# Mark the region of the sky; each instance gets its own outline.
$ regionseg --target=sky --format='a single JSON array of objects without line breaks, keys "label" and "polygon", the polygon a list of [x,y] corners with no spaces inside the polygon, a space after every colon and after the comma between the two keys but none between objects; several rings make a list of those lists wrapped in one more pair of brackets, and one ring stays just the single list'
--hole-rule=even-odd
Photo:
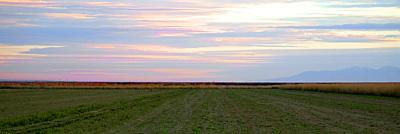
[{"label": "sky", "polygon": [[357,66],[376,68],[387,66],[400,67],[400,0],[235,0],[116,0],[112,1],[88,0],[0,0],[0,80],[41,80],[64,81],[221,81],[262,81],[291,76],[305,71],[334,70]]}]

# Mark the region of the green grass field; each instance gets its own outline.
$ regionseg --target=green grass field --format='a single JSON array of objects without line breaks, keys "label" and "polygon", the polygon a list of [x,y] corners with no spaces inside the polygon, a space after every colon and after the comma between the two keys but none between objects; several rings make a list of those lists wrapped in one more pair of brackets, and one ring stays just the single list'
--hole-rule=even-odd
[{"label": "green grass field", "polygon": [[44,90],[32,89],[1,89],[0,94],[0,133],[349,133],[400,133],[400,99],[395,97],[343,94],[303,91],[271,89],[182,90],[80,90],[48,89]]}]

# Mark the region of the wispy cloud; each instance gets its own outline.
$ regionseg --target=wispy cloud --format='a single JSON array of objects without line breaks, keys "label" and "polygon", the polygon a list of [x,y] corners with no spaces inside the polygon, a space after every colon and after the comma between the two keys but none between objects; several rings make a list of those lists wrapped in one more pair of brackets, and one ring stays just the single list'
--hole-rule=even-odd
[{"label": "wispy cloud", "polygon": [[48,1],[38,0],[0,0],[0,6],[9,6],[24,7],[28,7],[45,8],[50,7],[51,3],[47,2]]},{"label": "wispy cloud", "polygon": [[36,27],[40,25],[34,24],[32,22],[31,23],[29,19],[17,19],[13,18],[11,19],[4,19],[0,20],[0,27]]},{"label": "wispy cloud", "polygon": [[52,72],[53,73],[43,72],[0,72],[0,77],[12,80],[41,80],[64,81],[125,81],[129,82],[134,81],[187,81],[206,81],[212,79],[217,79],[222,77],[215,74],[216,70],[210,70],[179,68],[153,68],[151,69],[141,69],[123,70],[125,71],[129,71],[132,73],[136,73],[141,72],[142,75],[133,75],[128,73],[122,73],[118,71],[102,70],[68,70]]},{"label": "wispy cloud", "polygon": [[83,1],[79,2],[63,1],[58,1],[38,0],[0,0],[0,6],[6,6],[25,7],[44,8],[49,8],[62,9],[63,7],[70,6],[77,6],[96,7],[107,7],[114,8],[127,7],[131,7],[134,5],[125,3],[118,2],[114,2],[96,1],[91,1],[87,2]]},{"label": "wispy cloud", "polygon": [[186,68],[153,68],[151,69],[143,69],[143,71],[156,73],[161,76],[169,77],[171,76],[178,77],[183,79],[186,78],[209,78],[215,77],[217,76],[211,74],[219,71],[215,70],[205,70]]},{"label": "wispy cloud", "polygon": [[289,44],[264,44],[242,45],[230,45],[232,46],[227,45],[215,46],[193,47],[174,47],[163,45],[147,45],[135,44],[129,45],[125,44],[121,45],[95,45],[91,47],[95,48],[112,49],[140,51],[147,52],[175,53],[201,53],[224,52],[248,52],[264,50],[296,50],[319,49],[356,49],[379,48],[399,48],[396,42],[380,43],[335,43],[323,42],[310,41],[306,42]]},{"label": "wispy cloud", "polygon": [[123,7],[130,7],[134,5],[125,3],[112,2],[96,1],[92,1],[94,2],[77,2],[74,4],[81,5],[92,6],[107,7],[116,7],[114,8]]},{"label": "wispy cloud", "polygon": [[137,54],[126,55],[122,54],[113,54],[91,55],[52,55],[51,58],[59,59],[63,59],[64,62],[69,61],[90,62],[113,63],[163,63],[168,64],[173,62],[190,63],[195,63],[218,64],[249,64],[258,63],[269,62],[269,59],[265,57],[271,57],[267,54],[254,54],[232,53],[226,53],[207,55],[196,55],[198,54],[190,55],[178,55],[160,54],[156,54],[144,54],[143,55]]},{"label": "wispy cloud", "polygon": [[45,13],[44,15],[47,17],[57,19],[71,19],[82,20],[91,19],[95,17],[88,14],[76,13]]},{"label": "wispy cloud", "polygon": [[[52,75],[44,76],[39,79],[76,80],[151,80],[165,80],[160,76],[168,76],[168,80],[194,80],[204,76],[204,79],[225,78],[236,75],[238,79],[247,79],[244,74],[255,75],[262,77],[271,74],[285,75],[305,69],[318,69],[324,62],[328,61],[335,65],[351,65],[340,61],[351,59],[351,63],[370,66],[387,65],[399,65],[397,60],[400,40],[400,14],[399,1],[371,1],[367,0],[353,1],[334,0],[330,1],[300,0],[217,0],[177,0],[115,1],[87,0],[79,1],[57,0],[0,0],[0,8],[5,12],[0,12],[0,63],[0,72],[5,73],[9,76],[32,78],[38,73],[51,72],[47,69],[60,69],[51,73],[59,75]],[[370,52],[376,53],[367,61],[356,59],[352,56],[362,53],[362,57],[369,56]],[[53,46],[39,44],[62,44]],[[297,55],[287,59],[288,55]],[[318,53],[322,58],[314,56]],[[121,68],[130,68],[125,71]],[[93,67],[98,69],[90,71]]]},{"label": "wispy cloud", "polygon": [[35,45],[29,45],[17,46],[2,44],[0,44],[0,63],[4,63],[10,61],[20,60],[31,59],[36,58],[45,57],[48,55],[40,54],[33,54],[25,53],[35,49],[56,48],[63,47],[61,46],[53,46]]},{"label": "wispy cloud", "polygon": [[377,24],[373,24],[363,23],[361,24],[350,24],[336,25],[320,26],[322,25],[314,26],[297,26],[281,27],[283,28],[287,28],[304,29],[337,29],[354,30],[393,30],[400,29],[400,24],[396,23]]}]

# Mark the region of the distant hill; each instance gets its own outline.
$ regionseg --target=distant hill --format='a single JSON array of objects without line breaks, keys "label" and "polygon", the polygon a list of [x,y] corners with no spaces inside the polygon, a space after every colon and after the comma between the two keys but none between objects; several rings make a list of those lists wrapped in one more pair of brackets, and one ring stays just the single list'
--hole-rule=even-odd
[{"label": "distant hill", "polygon": [[330,71],[307,71],[290,77],[271,80],[271,81],[288,82],[400,82],[400,68],[388,66],[377,69],[362,67],[355,67],[338,70]]}]

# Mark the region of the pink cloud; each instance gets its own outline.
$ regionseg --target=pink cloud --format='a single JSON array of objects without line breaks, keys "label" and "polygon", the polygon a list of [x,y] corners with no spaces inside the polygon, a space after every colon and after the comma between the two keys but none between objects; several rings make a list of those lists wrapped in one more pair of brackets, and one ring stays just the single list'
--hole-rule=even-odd
[{"label": "pink cloud", "polygon": [[132,52],[139,51],[146,54],[138,55],[109,55],[93,56],[87,55],[78,59],[83,59],[104,60],[118,62],[150,62],[173,61],[200,62],[201,63],[225,63],[234,64],[268,62],[268,57],[272,55],[255,53],[250,54],[244,52],[252,50],[258,50],[255,49],[237,46],[230,46],[224,47],[220,46],[210,47],[188,48],[184,48],[172,47],[160,45],[125,45],[111,44],[107,45],[101,44],[99,45],[91,45],[90,48],[102,49],[107,51],[122,52]]},{"label": "pink cloud", "polygon": [[9,6],[26,7],[33,7],[42,8],[51,7],[53,4],[49,2],[41,0],[0,0],[0,6]]},{"label": "pink cloud", "polygon": [[93,16],[88,14],[76,13],[45,13],[44,15],[47,17],[57,19],[71,19],[82,20],[91,19],[95,17]]},{"label": "pink cloud", "polygon": [[214,70],[201,70],[197,69],[179,68],[154,68],[152,69],[143,69],[144,71],[158,73],[158,75],[163,76],[167,75],[170,76],[177,76],[181,78],[207,78],[216,77],[210,74],[218,71]]},{"label": "pink cloud", "polygon": [[[262,62],[266,62],[269,61],[265,58],[251,56],[241,55],[233,55],[231,56],[221,55],[174,55],[152,54],[146,55],[59,55],[57,56],[53,55],[49,58],[63,59],[63,62],[72,61],[89,62],[93,62],[116,63],[133,63],[156,62],[178,62],[199,63],[204,63],[227,64],[246,64]],[[229,55],[231,54],[226,54]]]},{"label": "pink cloud", "polygon": [[124,3],[110,2],[100,2],[94,1],[96,2],[77,2],[77,4],[82,5],[93,6],[108,7],[129,7],[134,5]]},{"label": "pink cloud", "polygon": [[98,1],[86,2],[60,2],[41,0],[0,0],[0,6],[9,6],[26,7],[45,8],[58,8],[63,7],[67,5],[76,5],[83,6],[102,7],[113,7],[117,8],[126,7],[132,7],[133,5],[125,3],[115,2],[102,2]]},{"label": "pink cloud", "polygon": [[[0,77],[4,79],[15,80],[41,80],[64,81],[177,81],[198,80],[214,78],[218,78],[213,73],[217,71],[213,70],[200,70],[184,68],[151,68],[149,69],[130,69],[129,72],[131,73],[122,73],[114,70],[91,70],[87,69],[79,70],[64,70],[45,72],[0,72]],[[140,75],[135,75],[136,72]],[[143,73],[147,73],[144,76]],[[127,70],[123,70],[126,72]]]}]

